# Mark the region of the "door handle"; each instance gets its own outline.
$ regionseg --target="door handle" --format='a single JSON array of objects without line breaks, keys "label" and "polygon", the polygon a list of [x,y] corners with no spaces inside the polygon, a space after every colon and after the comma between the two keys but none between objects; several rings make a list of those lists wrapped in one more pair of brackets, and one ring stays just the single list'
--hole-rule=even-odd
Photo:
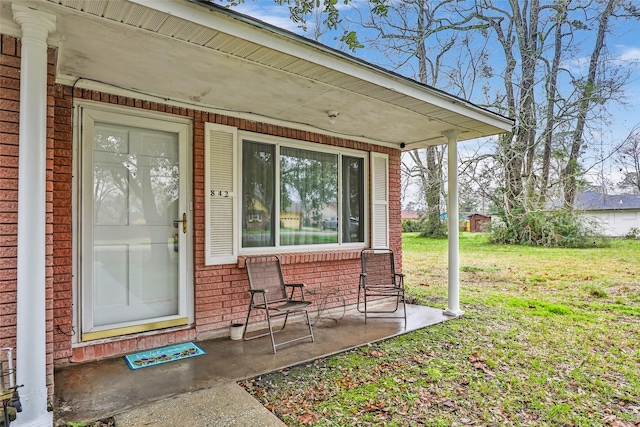
[{"label": "door handle", "polygon": [[174,220],[173,223],[174,228],[176,228],[178,227],[178,223],[182,223],[182,225],[183,233],[186,234],[187,232],[187,217],[186,213],[183,213],[182,218],[182,220]]}]

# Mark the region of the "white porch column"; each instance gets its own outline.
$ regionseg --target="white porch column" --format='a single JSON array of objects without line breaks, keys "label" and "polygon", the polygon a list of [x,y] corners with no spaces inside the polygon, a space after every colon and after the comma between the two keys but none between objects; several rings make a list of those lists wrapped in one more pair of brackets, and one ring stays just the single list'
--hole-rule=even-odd
[{"label": "white porch column", "polygon": [[45,230],[46,216],[46,147],[47,113],[47,36],[56,29],[56,16],[13,3],[12,8],[14,21],[21,26],[22,36],[20,91],[19,156],[17,277],[17,344],[16,359],[17,384],[25,386],[19,389],[23,409],[12,426],[49,427],[53,425],[53,414],[47,411],[46,360]]},{"label": "white porch column", "polygon": [[457,130],[451,130],[442,133],[448,139],[448,206],[447,210],[448,224],[448,307],[444,312],[445,315],[458,317],[465,313],[460,309],[459,286],[459,219],[458,196],[458,170],[457,147],[457,138],[461,132]]}]

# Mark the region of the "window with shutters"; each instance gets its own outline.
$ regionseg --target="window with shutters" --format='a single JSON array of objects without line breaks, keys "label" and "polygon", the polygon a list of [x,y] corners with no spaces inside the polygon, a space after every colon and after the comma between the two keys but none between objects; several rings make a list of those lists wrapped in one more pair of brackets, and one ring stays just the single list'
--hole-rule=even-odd
[{"label": "window with shutters", "polygon": [[[283,251],[300,251],[363,247],[375,238],[378,247],[387,246],[388,234],[388,199],[387,195],[388,177],[387,156],[370,153],[240,131],[230,127],[208,124],[206,130],[207,146],[205,170],[207,177],[207,203],[206,222],[207,262],[215,264],[233,262],[239,254],[247,254]],[[369,177],[369,164],[376,161],[376,176]],[[369,236],[368,232],[370,219],[376,221]],[[227,171],[231,165],[236,167],[235,173]],[[373,203],[371,212],[368,203]],[[369,181],[372,185],[370,194]]]}]

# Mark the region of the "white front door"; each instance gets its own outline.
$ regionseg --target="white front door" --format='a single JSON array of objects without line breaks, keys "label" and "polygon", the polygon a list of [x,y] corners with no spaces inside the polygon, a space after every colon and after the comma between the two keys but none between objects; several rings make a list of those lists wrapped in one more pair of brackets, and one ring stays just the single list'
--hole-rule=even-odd
[{"label": "white front door", "polygon": [[189,217],[188,212],[186,148],[190,125],[93,108],[83,108],[82,113],[82,225],[81,229],[82,285],[82,341],[179,325],[188,323],[186,294]]}]

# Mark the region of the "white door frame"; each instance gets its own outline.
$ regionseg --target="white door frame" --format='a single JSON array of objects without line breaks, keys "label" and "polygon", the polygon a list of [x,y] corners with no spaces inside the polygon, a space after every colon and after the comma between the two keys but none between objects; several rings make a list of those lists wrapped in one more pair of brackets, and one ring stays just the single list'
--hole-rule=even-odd
[{"label": "white door frame", "polygon": [[[73,302],[75,309],[73,313],[75,330],[80,332],[74,335],[74,343],[97,340],[116,336],[193,324],[194,315],[193,264],[193,252],[192,171],[191,167],[192,161],[192,121],[188,118],[162,113],[89,101],[75,101],[74,112],[76,119],[74,137],[74,180],[73,184],[74,210],[73,230],[74,236],[74,256],[73,265],[74,271]],[[85,224],[83,218],[84,212],[91,211],[93,200],[83,200],[83,186],[87,185],[92,186],[92,171],[84,165],[85,154],[83,147],[91,148],[93,144],[82,142],[93,133],[93,121],[104,122],[176,133],[179,141],[180,199],[179,215],[187,214],[187,232],[182,234],[182,226],[179,227],[179,262],[180,274],[178,296],[178,315],[154,319],[148,319],[144,322],[131,322],[105,327],[92,327],[92,320],[84,305],[91,302],[92,296],[86,294],[83,284],[83,239],[87,239],[89,224]]]}]

